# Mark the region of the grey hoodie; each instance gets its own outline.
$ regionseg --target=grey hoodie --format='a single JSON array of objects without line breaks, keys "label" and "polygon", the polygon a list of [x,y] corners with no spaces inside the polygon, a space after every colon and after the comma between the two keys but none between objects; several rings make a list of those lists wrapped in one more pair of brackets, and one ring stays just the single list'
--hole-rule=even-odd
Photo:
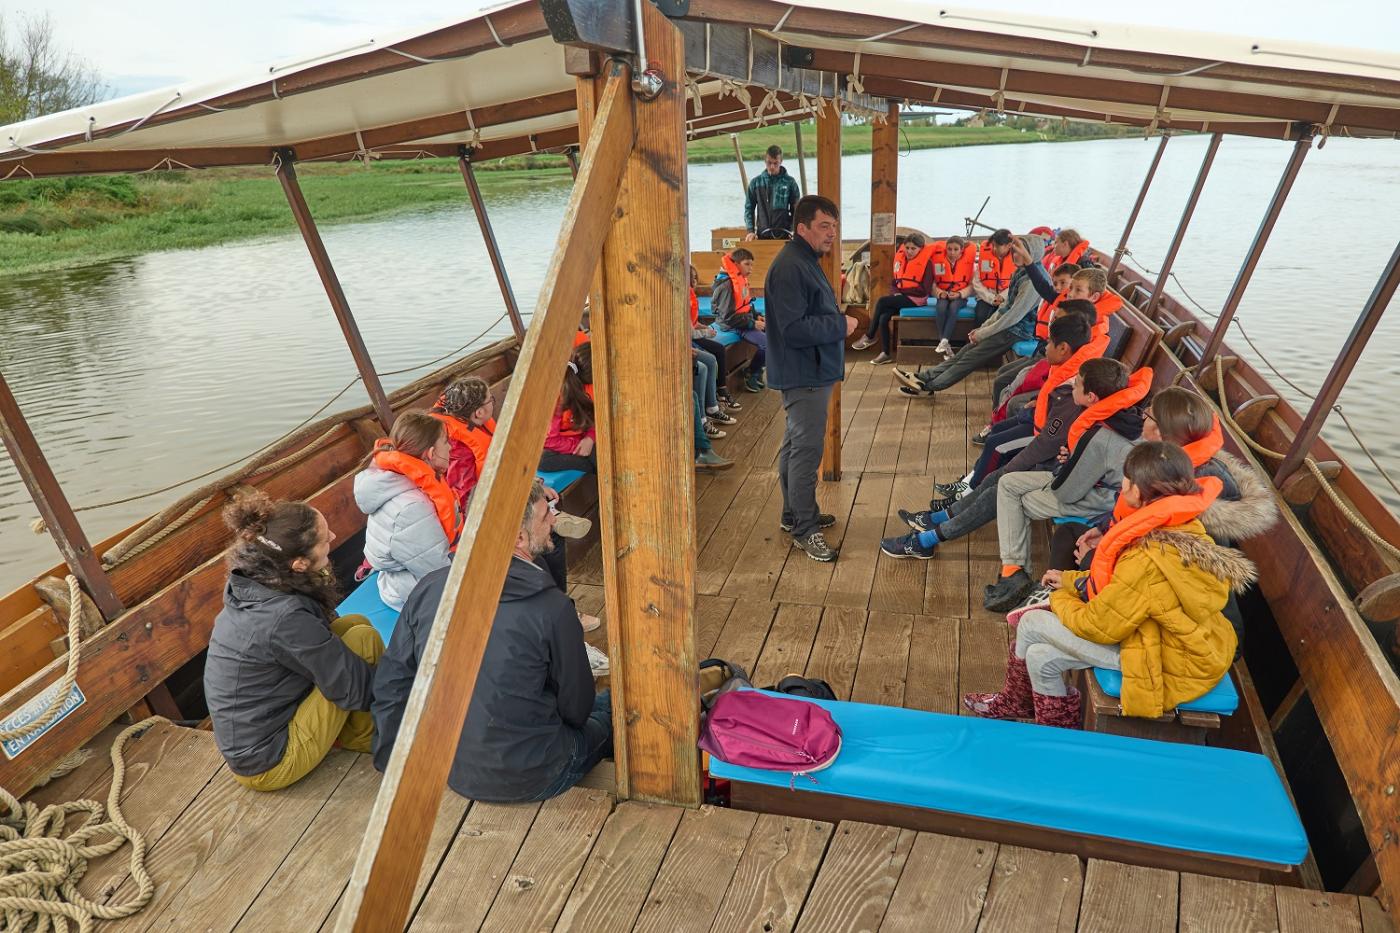
[{"label": "grey hoodie", "polygon": [[[1025,267],[1018,267],[1008,285],[1006,302],[977,329],[979,342],[1003,331],[1014,330],[1028,338],[1034,335],[1034,319],[1032,312],[1039,307],[1041,297]],[[1032,257],[1040,257],[1044,252],[1045,238],[1034,234],[1026,234],[1021,237]],[[1039,258],[1033,258],[1032,263],[1038,262]]]},{"label": "grey hoodie", "polygon": [[381,599],[388,607],[400,609],[418,581],[429,572],[450,565],[450,544],[431,500],[405,475],[371,466],[355,477],[354,494],[357,505],[367,516],[365,558],[379,574],[377,581]]}]

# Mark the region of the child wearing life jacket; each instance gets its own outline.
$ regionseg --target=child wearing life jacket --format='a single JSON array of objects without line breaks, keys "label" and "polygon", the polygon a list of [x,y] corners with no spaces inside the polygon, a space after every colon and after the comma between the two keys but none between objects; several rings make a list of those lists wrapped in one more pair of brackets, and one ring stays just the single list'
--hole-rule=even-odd
[{"label": "child wearing life jacket", "polygon": [[354,479],[354,494],[357,505],[367,515],[365,558],[378,575],[377,580],[380,599],[389,607],[400,610],[418,580],[431,571],[449,565],[463,518],[457,507],[458,498],[443,478],[450,464],[450,439],[443,423],[424,411],[399,414],[389,438],[378,440],[365,468]]},{"label": "child wearing life jacket", "polygon": [[1080,693],[1065,683],[1064,674],[1093,666],[1122,671],[1121,703],[1125,715],[1154,718],[1208,692],[1226,673],[1236,650],[1236,634],[1222,612],[1229,593],[1247,586],[1256,576],[1255,568],[1241,552],[1215,544],[1205,530],[1200,517],[1220,495],[1221,483],[1216,477],[1195,478],[1189,456],[1177,445],[1148,441],[1133,448],[1124,465],[1121,496],[1115,509],[1115,523],[1101,542],[1089,571],[1047,571],[1042,582],[1051,588],[1048,609],[1030,609],[1019,617],[1002,690],[995,694],[966,694],[962,704],[975,715],[1004,719],[1030,718],[1041,724],[1074,728],[1080,723]]},{"label": "child wearing life jacket", "polygon": [[914,232],[908,235],[895,253],[893,264],[892,293],[879,298],[876,302],[870,325],[866,333],[851,346],[855,350],[864,350],[874,345],[878,334],[883,350],[871,362],[875,364],[891,363],[894,358],[892,321],[903,309],[923,305],[932,292],[934,271],[933,247],[927,244],[922,234]]},{"label": "child wearing life jacket", "polygon": [[743,388],[756,394],[766,387],[763,374],[766,363],[767,338],[764,317],[755,310],[748,283],[753,270],[754,258],[750,251],[742,247],[721,258],[721,271],[717,274],[712,287],[711,298],[717,328],[740,334],[742,340],[754,346],[755,353],[748,365]]},{"label": "child wearing life jacket", "polygon": [[253,790],[270,791],[289,786],[313,771],[336,743],[353,751],[368,752],[375,730],[369,711],[375,667],[386,649],[380,635],[362,614],[337,617],[338,592],[328,555],[335,536],[318,510],[299,502],[274,503],[261,492],[237,498],[224,508],[223,519],[236,536],[228,555],[229,577],[209,641],[203,680],[216,743],[236,781]]},{"label": "child wearing life jacket", "polygon": [[1113,508],[1127,454],[1142,433],[1143,413],[1141,405],[1151,386],[1153,371],[1146,367],[1130,375],[1121,362],[1103,357],[1084,361],[1074,379],[1073,401],[1083,409],[1068,428],[1057,469],[1052,472],[1035,471],[1002,475],[997,485],[997,524],[1002,567],[1000,578],[984,590],[984,607],[1001,613],[1018,606],[1036,587],[1026,568],[1030,558],[1030,534],[1032,521],[1060,517],[1095,517]]},{"label": "child wearing life jacket", "polygon": [[1009,229],[1002,228],[997,230],[978,247],[976,274],[972,284],[976,302],[974,309],[974,326],[979,327],[991,317],[1006,301],[1012,276],[1018,266],[1012,255],[1012,235]]},{"label": "child wearing life jacket", "polygon": [[552,417],[540,462],[540,469],[546,471],[579,471],[589,474],[597,473],[596,444],[596,426],[594,410],[594,392],[590,343],[575,348],[566,366],[561,394]]},{"label": "child wearing life jacket", "polygon": [[1074,263],[1082,266],[1088,263],[1089,241],[1083,238],[1074,228],[1062,228],[1053,240],[1042,261],[1045,268],[1053,272],[1061,263]]},{"label": "child wearing life jacket", "polygon": [[698,272],[692,264],[690,271],[689,309],[692,337],[693,357],[696,363],[713,371],[713,394],[706,409],[707,415],[720,425],[738,423],[728,412],[742,410],[742,405],[732,397],[725,383],[728,373],[726,347],[717,341],[715,327],[708,325],[701,325],[699,321],[699,303],[696,290],[698,283]]},{"label": "child wearing life jacket", "polygon": [[935,350],[948,358],[953,354],[951,342],[956,330],[959,310],[965,306],[966,299],[972,295],[977,271],[977,259],[975,246],[961,237],[952,236],[943,241],[941,255],[936,248],[932,262],[934,272],[933,289],[925,303],[935,308],[940,341]]}]

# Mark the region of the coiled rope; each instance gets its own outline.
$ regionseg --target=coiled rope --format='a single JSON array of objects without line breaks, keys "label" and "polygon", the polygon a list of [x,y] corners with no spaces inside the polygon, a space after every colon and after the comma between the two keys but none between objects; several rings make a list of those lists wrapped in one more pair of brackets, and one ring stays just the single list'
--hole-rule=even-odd
[{"label": "coiled rope", "polygon": [[[85,799],[42,807],[16,798],[0,787],[0,912],[5,930],[67,933],[72,920],[80,933],[92,933],[96,921],[126,918],[146,907],[156,888],[145,864],[147,848],[144,836],[126,821],[119,806],[125,775],[123,748],[129,740],[165,718],[153,716],[120,732],[111,749],[112,779],[105,806],[97,800]],[[101,904],[87,898],[77,890],[77,884],[87,872],[90,860],[114,853],[129,842],[131,846],[129,870],[138,892],[125,904]],[[71,814],[86,814],[82,825],[65,836],[65,824]]]},{"label": "coiled rope", "polygon": [[65,578],[69,588],[70,602],[67,637],[68,641],[67,664],[64,674],[58,682],[59,688],[43,712],[35,719],[20,727],[9,729],[0,729],[0,742],[26,737],[45,728],[57,717],[68,697],[78,673],[84,609],[83,595],[76,577],[70,574]]}]

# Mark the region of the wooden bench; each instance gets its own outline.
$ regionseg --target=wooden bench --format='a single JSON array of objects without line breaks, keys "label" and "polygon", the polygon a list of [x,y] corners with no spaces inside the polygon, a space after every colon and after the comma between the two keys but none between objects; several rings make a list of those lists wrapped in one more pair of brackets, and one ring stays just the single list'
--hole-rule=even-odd
[{"label": "wooden bench", "polygon": [[[1200,703],[1186,704],[1159,717],[1151,719],[1123,715],[1120,696],[1106,688],[1094,671],[1079,671],[1074,677],[1083,697],[1083,726],[1088,731],[1162,741],[1192,744],[1206,744],[1208,731],[1221,729],[1221,713],[1202,708]],[[1238,693],[1228,674],[1213,694],[1225,687],[1234,699],[1230,710],[1238,703]]]},{"label": "wooden bench", "polygon": [[[787,241],[767,240],[740,244],[754,254],[754,265],[749,284],[751,294],[758,296],[763,295],[763,284],[769,267]],[[698,281],[696,289],[697,295],[709,295],[715,278],[722,268],[721,259],[730,251],[716,250],[714,251],[696,251],[691,253],[691,262],[697,271]]]}]

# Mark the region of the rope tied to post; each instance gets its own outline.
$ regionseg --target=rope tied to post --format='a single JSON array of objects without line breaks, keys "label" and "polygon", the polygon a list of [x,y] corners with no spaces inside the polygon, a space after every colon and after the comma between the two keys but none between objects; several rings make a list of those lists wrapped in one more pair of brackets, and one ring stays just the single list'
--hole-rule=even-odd
[{"label": "rope tied to post", "polygon": [[[105,805],[100,801],[85,799],[41,807],[31,801],[21,801],[0,787],[0,913],[6,930],[68,931],[72,920],[80,933],[92,933],[96,921],[126,918],[142,910],[152,899],[156,886],[146,867],[147,844],[143,835],[126,821],[119,804],[126,772],[123,751],[127,742],[159,722],[167,722],[163,717],[152,717],[122,730],[111,747],[112,780]],[[132,846],[128,869],[138,891],[125,903],[104,905],[79,893],[76,885],[88,871],[90,860],[113,854],[128,843]],[[81,825],[65,835],[67,818],[74,813],[86,815]]]},{"label": "rope tied to post", "polygon": [[[70,574],[65,578],[69,588],[70,604],[67,634],[68,648],[65,672],[56,684],[58,688],[42,713],[26,724],[9,729],[0,729],[0,742],[27,737],[47,727],[59,714],[75,683],[78,671],[84,613],[83,596],[77,577]],[[4,847],[0,844],[0,858],[3,858]],[[0,883],[1,891],[4,883]]]}]

